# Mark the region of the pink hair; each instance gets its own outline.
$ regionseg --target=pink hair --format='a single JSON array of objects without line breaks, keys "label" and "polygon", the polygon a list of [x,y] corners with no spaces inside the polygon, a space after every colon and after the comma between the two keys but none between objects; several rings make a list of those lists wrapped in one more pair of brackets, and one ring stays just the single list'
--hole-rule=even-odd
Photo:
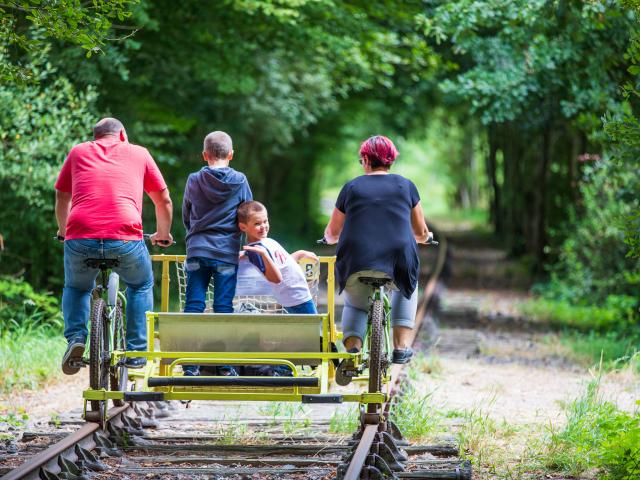
[{"label": "pink hair", "polygon": [[369,138],[362,143],[359,152],[361,158],[365,156],[368,158],[373,168],[384,167],[389,167],[392,165],[399,153],[392,141],[388,137],[377,135]]}]

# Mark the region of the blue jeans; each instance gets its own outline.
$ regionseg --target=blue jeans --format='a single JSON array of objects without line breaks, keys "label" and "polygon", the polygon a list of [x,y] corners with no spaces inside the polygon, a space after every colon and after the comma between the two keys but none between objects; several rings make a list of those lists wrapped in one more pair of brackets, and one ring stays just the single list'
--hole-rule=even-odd
[{"label": "blue jeans", "polygon": [[68,341],[75,339],[86,340],[88,334],[87,323],[89,317],[90,297],[99,269],[87,267],[85,259],[94,258],[119,259],[119,266],[113,269],[127,286],[126,295],[127,300],[126,313],[126,348],[130,351],[144,351],[147,347],[145,312],[153,310],[153,275],[149,253],[143,241],[104,240],[98,239],[79,239],[64,241],[64,261],[65,281],[63,290],[62,307],[65,326],[64,335]]},{"label": "blue jeans", "polygon": [[292,314],[318,314],[317,309],[312,299],[298,305],[288,307],[284,307],[287,313]]},{"label": "blue jeans", "polygon": [[186,264],[187,283],[184,313],[203,313],[205,308],[206,291],[213,276],[214,290],[213,311],[217,313],[233,313],[233,299],[235,295],[238,265],[203,257],[192,257],[187,259]]},{"label": "blue jeans", "polygon": [[[233,300],[236,288],[238,266],[230,263],[203,257],[189,257],[186,262],[187,285],[185,295],[185,313],[202,313],[205,309],[206,291],[213,276],[214,291],[213,311],[217,313],[233,313]],[[199,365],[186,365],[182,368],[185,374],[198,375],[199,371]],[[230,366],[217,366],[218,373],[223,373],[225,369],[230,369]]]}]

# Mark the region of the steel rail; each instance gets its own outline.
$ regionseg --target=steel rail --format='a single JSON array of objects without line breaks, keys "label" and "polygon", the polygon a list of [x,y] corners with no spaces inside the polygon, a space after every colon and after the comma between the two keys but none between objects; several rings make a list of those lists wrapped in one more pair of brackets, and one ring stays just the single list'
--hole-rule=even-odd
[{"label": "steel rail", "polygon": [[[15,480],[29,478],[40,478],[39,474],[40,468],[45,468],[53,473],[57,473],[61,470],[58,464],[58,457],[69,452],[78,444],[89,439],[93,433],[100,430],[100,423],[86,422],[82,427],[60,440],[43,451],[28,459],[21,465],[0,478],[0,480]],[[107,413],[108,421],[112,421],[130,408],[129,404],[109,409]]]},{"label": "steel rail", "polygon": [[[418,334],[435,290],[446,261],[448,244],[445,237],[439,238],[440,248],[435,268],[426,286],[415,317],[415,326],[411,333],[410,340],[410,344],[413,345]],[[359,440],[358,445],[351,459],[345,474],[342,480],[357,480],[359,479],[368,457],[380,425],[374,424],[370,425],[366,425]],[[394,395],[398,392],[400,386],[402,375],[402,371],[405,365],[394,364],[391,371],[389,386],[390,396],[381,409],[382,413],[386,411]]]}]

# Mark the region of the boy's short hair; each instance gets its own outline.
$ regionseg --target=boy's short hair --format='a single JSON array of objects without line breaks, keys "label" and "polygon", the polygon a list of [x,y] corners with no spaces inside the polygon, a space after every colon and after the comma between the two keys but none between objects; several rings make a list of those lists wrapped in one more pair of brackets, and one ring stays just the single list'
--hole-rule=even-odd
[{"label": "boy's short hair", "polygon": [[267,211],[266,207],[261,203],[257,201],[247,201],[239,205],[237,213],[239,223],[247,223],[252,215],[256,213],[263,212]]},{"label": "boy's short hair", "polygon": [[205,137],[204,142],[203,149],[208,153],[210,157],[221,160],[226,159],[233,149],[232,140],[228,134],[222,131],[215,131],[210,133]]}]

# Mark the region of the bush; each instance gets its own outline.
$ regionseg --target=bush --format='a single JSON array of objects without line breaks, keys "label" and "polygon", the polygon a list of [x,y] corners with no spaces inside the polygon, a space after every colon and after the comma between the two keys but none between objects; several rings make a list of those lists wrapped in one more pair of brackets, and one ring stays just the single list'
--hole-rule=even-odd
[{"label": "bush", "polygon": [[48,326],[59,330],[63,323],[58,299],[47,293],[39,293],[33,290],[30,284],[22,280],[0,275],[0,332],[35,328],[39,326]]},{"label": "bush", "polygon": [[38,293],[26,282],[20,279],[0,276],[0,380],[0,394],[18,388],[35,388],[49,380],[60,375],[59,362],[66,347],[66,343],[62,335],[63,322],[57,298],[45,293]]}]

